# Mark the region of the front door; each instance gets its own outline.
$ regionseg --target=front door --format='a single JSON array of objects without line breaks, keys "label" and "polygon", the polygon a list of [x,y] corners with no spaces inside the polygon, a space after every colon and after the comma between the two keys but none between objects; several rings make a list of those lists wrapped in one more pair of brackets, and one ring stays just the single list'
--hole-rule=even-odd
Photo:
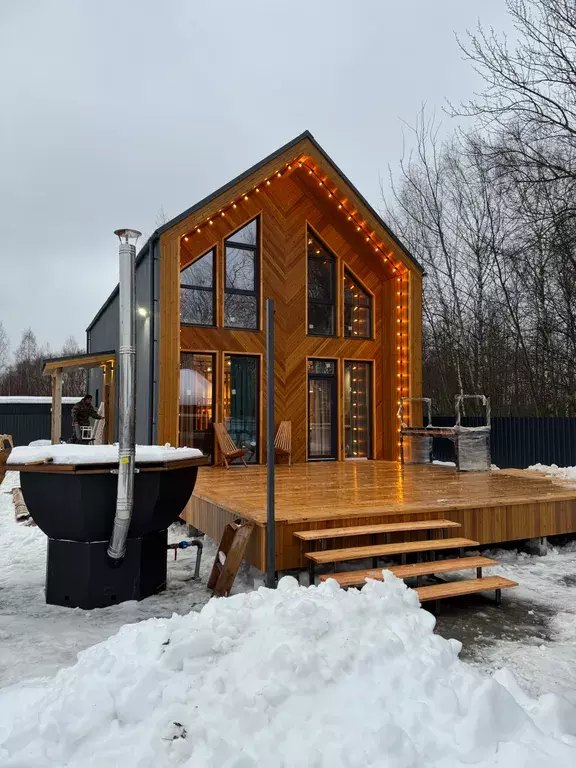
[{"label": "front door", "polygon": [[336,360],[310,359],[308,363],[308,459],[313,460],[335,460],[337,456],[337,395]]}]

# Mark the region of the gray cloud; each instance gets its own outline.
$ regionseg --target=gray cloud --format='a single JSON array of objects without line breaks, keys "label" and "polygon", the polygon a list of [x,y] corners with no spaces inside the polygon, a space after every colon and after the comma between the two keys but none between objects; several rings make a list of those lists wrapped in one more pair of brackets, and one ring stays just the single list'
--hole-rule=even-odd
[{"label": "gray cloud", "polygon": [[115,228],[130,225],[151,234],[161,206],[171,218],[299,133],[307,127],[373,204],[379,206],[379,175],[402,154],[402,118],[412,122],[423,101],[439,109],[446,97],[456,101],[467,97],[478,81],[462,58],[452,34],[474,26],[479,12],[484,22],[502,30],[508,26],[503,0],[486,0],[481,4],[451,0],[406,0],[402,5],[392,0],[302,0],[280,1],[114,0],[2,0],[0,7],[0,316],[15,346],[24,327],[32,326],[40,340],[57,348],[70,333],[84,343],[84,329],[112,289],[117,278]]}]

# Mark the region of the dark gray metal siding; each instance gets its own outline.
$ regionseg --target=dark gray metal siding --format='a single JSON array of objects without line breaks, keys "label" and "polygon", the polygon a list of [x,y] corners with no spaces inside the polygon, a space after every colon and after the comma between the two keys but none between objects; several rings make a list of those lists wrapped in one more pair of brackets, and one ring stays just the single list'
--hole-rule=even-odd
[{"label": "dark gray metal siding", "polygon": [[[136,318],[136,439],[139,444],[149,444],[154,441],[153,426],[153,404],[152,391],[154,378],[153,371],[152,339],[153,327],[153,262],[150,248],[136,265],[136,306],[146,308],[149,316],[143,317],[137,313]],[[119,298],[117,293],[99,315],[87,333],[87,350],[92,353],[110,350],[115,350],[118,357],[119,339]],[[103,385],[101,369],[91,369],[89,373],[89,391],[101,401],[103,396]],[[118,408],[116,408],[115,438],[117,437],[118,415]],[[118,379],[116,375],[116,403],[118,404]]]}]

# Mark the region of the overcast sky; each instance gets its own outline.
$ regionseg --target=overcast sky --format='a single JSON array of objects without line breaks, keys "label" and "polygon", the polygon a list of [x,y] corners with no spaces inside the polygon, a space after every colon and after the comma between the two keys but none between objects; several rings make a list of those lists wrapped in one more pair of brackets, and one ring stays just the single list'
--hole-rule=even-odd
[{"label": "overcast sky", "polygon": [[173,217],[307,128],[375,207],[380,207],[379,179],[402,155],[402,119],[412,124],[423,102],[439,113],[446,98],[456,102],[469,96],[479,82],[456,45],[454,34],[475,26],[479,14],[484,25],[510,30],[502,0],[214,0],[0,0],[0,317],[15,347],[24,328],[31,326],[41,342],[57,350],[70,333],[85,345],[85,328],[117,282],[117,244],[112,230],[126,225],[151,234],[161,209]]}]

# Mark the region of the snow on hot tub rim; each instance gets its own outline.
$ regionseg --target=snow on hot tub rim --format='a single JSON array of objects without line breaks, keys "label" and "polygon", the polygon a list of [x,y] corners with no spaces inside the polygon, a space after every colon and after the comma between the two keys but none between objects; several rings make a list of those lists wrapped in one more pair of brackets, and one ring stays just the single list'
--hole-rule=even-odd
[{"label": "snow on hot tub rim", "polygon": [[[57,465],[108,464],[119,462],[119,444],[107,445],[93,445],[59,444],[46,446],[18,446],[13,449],[7,459],[7,465],[22,465],[37,462],[50,462]],[[155,445],[136,445],[136,464],[175,462],[196,458],[201,458],[205,455],[198,449],[183,447],[176,448],[168,444],[163,446]]]}]

